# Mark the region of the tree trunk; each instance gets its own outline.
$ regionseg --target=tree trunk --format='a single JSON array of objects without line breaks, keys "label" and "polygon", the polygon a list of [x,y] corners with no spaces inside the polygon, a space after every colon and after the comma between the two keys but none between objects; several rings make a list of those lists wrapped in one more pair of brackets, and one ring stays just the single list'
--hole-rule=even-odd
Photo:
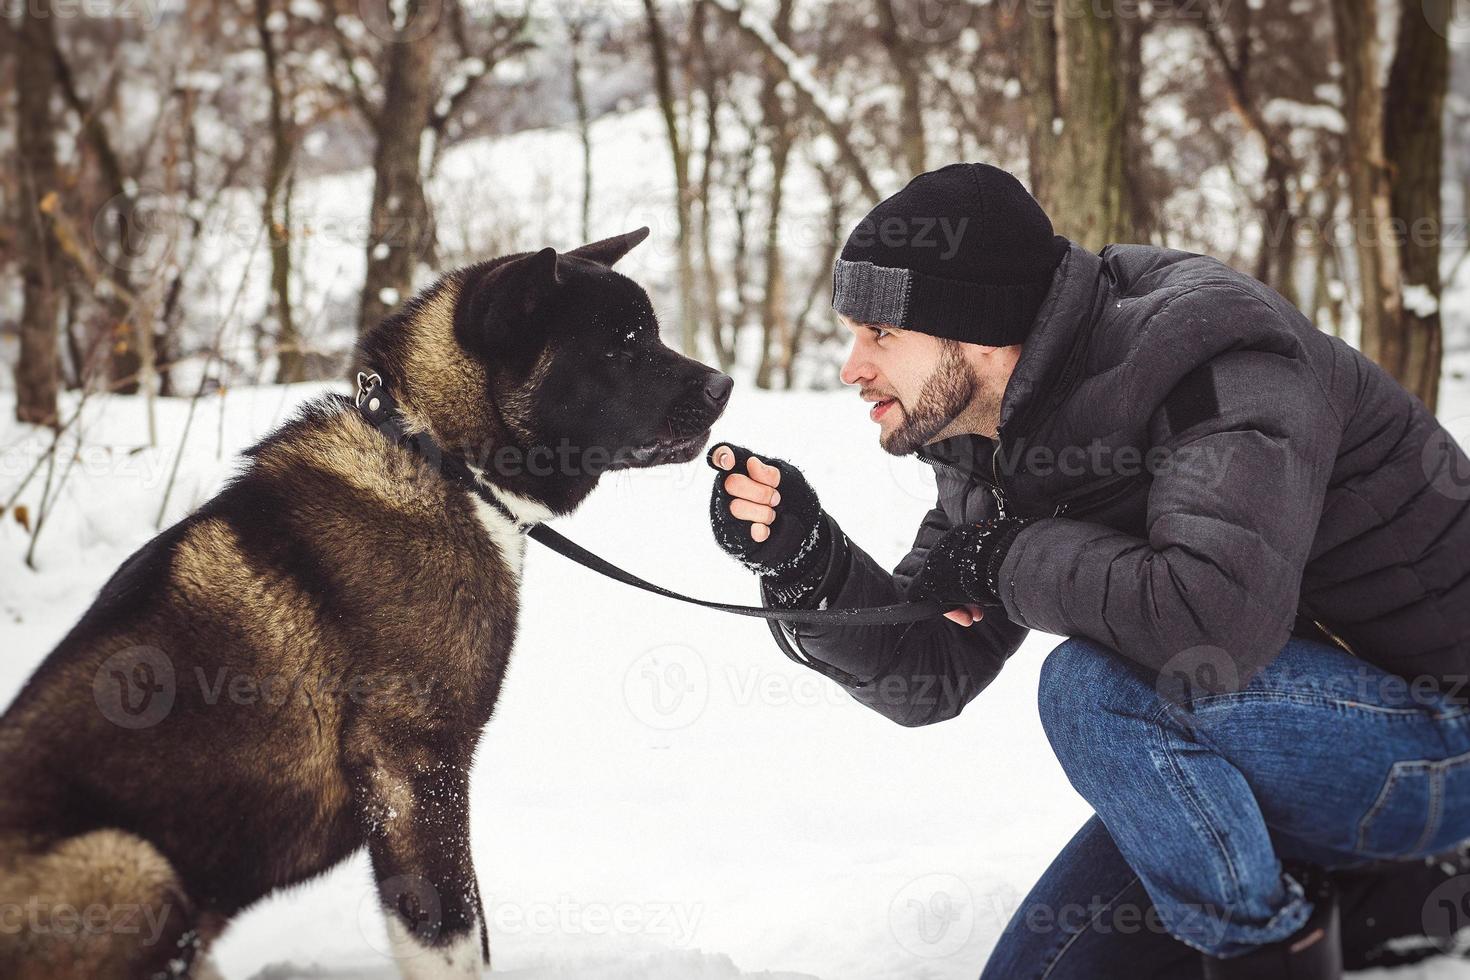
[{"label": "tree trunk", "polygon": [[425,33],[418,22],[416,4],[412,4],[403,29],[408,32],[389,45],[383,103],[373,124],[378,138],[374,159],[375,178],[367,244],[367,270],[359,322],[359,333],[372,329],[412,292],[414,271],[422,259],[432,251],[434,233],[421,171],[421,146],[433,106],[433,54],[439,38],[439,27]]},{"label": "tree trunk", "polygon": [[586,26],[580,14],[567,14],[570,54],[571,91],[576,115],[578,133],[582,151],[582,189],[580,207],[581,241],[592,242],[591,221],[591,211],[593,187],[592,156],[589,110],[584,86],[581,53]]},{"label": "tree trunk", "polygon": [[1449,79],[1449,48],[1447,35],[1435,30],[1419,4],[1405,4],[1401,15],[1396,54],[1390,72],[1385,99],[1385,152],[1391,179],[1390,203],[1395,224],[1407,231],[1399,253],[1402,282],[1414,301],[1404,305],[1402,342],[1384,347],[1398,353],[1385,367],[1433,411],[1437,406],[1443,351],[1443,333],[1439,306],[1442,296],[1440,258],[1443,223],[1441,196],[1444,103]]},{"label": "tree trunk", "polygon": [[[786,286],[780,228],[784,204],[784,187],[793,136],[788,112],[778,88],[780,79],[767,67],[763,68],[761,100],[762,122],[771,170],[769,202],[764,241],[764,282],[759,314],[762,331],[762,348],[755,378],[756,387],[766,389],[772,387],[772,375],[782,354],[790,347],[790,320],[786,302]],[[780,0],[772,27],[775,36],[781,43],[789,45],[791,18],[795,0]]]},{"label": "tree trunk", "polygon": [[60,361],[57,329],[61,283],[61,254],[51,231],[50,211],[58,205],[59,176],[54,141],[56,122],[50,109],[57,82],[52,58],[54,21],[48,0],[36,0],[24,7],[17,30],[17,76],[25,82],[18,87],[17,144],[20,168],[19,223],[18,245],[23,283],[23,307],[20,324],[20,351],[16,374],[16,418],[22,422],[56,426],[59,416]]},{"label": "tree trunk", "polygon": [[694,306],[694,270],[691,231],[690,190],[688,168],[688,155],[679,128],[670,64],[668,42],[660,20],[655,0],[644,0],[656,90],[673,162],[677,223],[678,303],[682,349],[688,356],[698,356],[698,335]]},{"label": "tree trunk", "polygon": [[107,277],[117,288],[102,300],[112,317],[105,354],[110,391],[121,394],[136,394],[154,367],[146,358],[152,347],[144,342],[142,334],[151,328],[137,306],[120,297],[137,295],[134,272],[150,271],[141,268],[133,251],[141,207],[134,182],[127,175],[103,117],[105,93],[90,102],[82,97],[67,60],[53,34],[51,54],[57,84],[64,100],[77,118],[81,141],[94,152],[102,188],[108,199],[106,211],[111,221],[94,223],[94,230],[103,227],[111,231],[112,239],[97,241],[112,267]]},{"label": "tree trunk", "polygon": [[878,28],[878,38],[895,71],[900,86],[900,142],[910,177],[926,171],[926,145],[922,114],[922,92],[919,72],[912,47],[901,31],[892,0],[875,0]]},{"label": "tree trunk", "polygon": [[268,242],[271,262],[270,288],[277,329],[277,384],[304,381],[304,358],[300,339],[294,323],[290,292],[291,260],[291,222],[288,192],[296,135],[282,72],[277,44],[270,23],[272,0],[255,0],[255,20],[264,58],[269,97],[270,156],[265,179],[261,216]]},{"label": "tree trunk", "polygon": [[1030,130],[1032,192],[1052,218],[1057,231],[1095,252],[1109,242],[1134,240],[1129,183],[1125,176],[1126,73],[1121,66],[1123,51],[1118,32],[1118,15],[1111,0],[1096,0],[1092,3],[1056,3],[1051,17],[1031,17],[1031,97],[1033,101]]},{"label": "tree trunk", "polygon": [[1398,249],[1393,233],[1389,183],[1384,156],[1384,126],[1382,93],[1377,82],[1379,55],[1377,0],[1333,0],[1332,6],[1341,63],[1346,123],[1346,162],[1352,230],[1358,264],[1357,279],[1360,284],[1361,351],[1392,373],[1391,365],[1402,364],[1402,303]]},{"label": "tree trunk", "polygon": [[1141,16],[1121,19],[1119,24],[1120,66],[1124,96],[1123,138],[1126,149],[1124,163],[1125,199],[1131,211],[1126,218],[1126,227],[1131,231],[1129,241],[1145,243],[1154,241],[1159,229],[1159,197],[1167,195],[1168,179],[1150,166],[1151,149],[1144,139],[1144,103],[1142,93],[1143,63],[1143,42],[1152,22]]},{"label": "tree trunk", "polygon": [[1261,141],[1266,163],[1262,180],[1263,193],[1258,203],[1260,211],[1261,242],[1254,271],[1255,277],[1275,289],[1291,302],[1298,302],[1295,279],[1296,251],[1296,215],[1292,206],[1292,181],[1298,168],[1285,137],[1279,129],[1270,125],[1264,116],[1251,80],[1251,56],[1256,47],[1265,44],[1247,19],[1243,36],[1231,51],[1217,21],[1210,16],[1199,21],[1208,43],[1218,59],[1224,78],[1227,101],[1244,126]]},{"label": "tree trunk", "polygon": [[832,139],[838,158],[851,177],[858,182],[868,203],[876,203],[882,198],[864,161],[863,153],[853,143],[851,137],[852,122],[834,115],[832,102],[807,87],[808,77],[793,73],[793,67],[784,59],[791,53],[779,51],[771,46],[766,32],[753,28],[746,18],[756,19],[749,11],[733,9],[720,1],[712,5],[746,40],[755,46],[769,70],[777,73],[792,85],[792,94],[800,112],[816,121]]},{"label": "tree trunk", "polygon": [[705,33],[709,25],[708,10],[709,0],[697,0],[693,13],[691,36],[691,56],[699,71],[699,81],[704,103],[705,136],[700,157],[700,175],[695,183],[699,217],[697,230],[706,330],[719,368],[727,373],[734,364],[733,340],[726,335],[726,320],[721,302],[721,278],[714,254],[713,197],[717,162],[720,158],[720,113],[721,101],[719,77],[711,61]]}]

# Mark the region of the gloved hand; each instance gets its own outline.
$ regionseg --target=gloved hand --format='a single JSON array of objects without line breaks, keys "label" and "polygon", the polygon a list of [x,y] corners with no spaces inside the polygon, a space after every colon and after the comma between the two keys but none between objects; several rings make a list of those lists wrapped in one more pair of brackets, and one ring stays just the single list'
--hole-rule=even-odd
[{"label": "gloved hand", "polygon": [[757,574],[781,584],[817,576],[826,568],[831,546],[827,522],[815,493],[796,466],[779,459],[762,460],[743,447],[722,443],[714,445],[706,459],[710,466],[722,472],[715,480],[710,503],[711,525],[719,546]]},{"label": "gloved hand", "polygon": [[932,546],[912,588],[920,596],[947,603],[968,603],[992,607],[1001,607],[998,578],[1000,567],[1008,550],[1018,534],[1030,523],[1030,519],[1010,517],[954,526]]}]

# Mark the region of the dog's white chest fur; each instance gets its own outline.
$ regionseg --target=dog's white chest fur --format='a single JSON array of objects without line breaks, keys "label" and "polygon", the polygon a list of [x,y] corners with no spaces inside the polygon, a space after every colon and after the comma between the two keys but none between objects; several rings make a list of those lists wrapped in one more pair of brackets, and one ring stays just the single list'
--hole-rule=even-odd
[{"label": "dog's white chest fur", "polygon": [[[475,494],[473,500],[476,516],[512,573],[519,579],[522,569],[525,546],[525,536],[505,515]],[[548,520],[553,513],[541,503],[503,489],[492,487],[481,480],[481,484],[492,494],[522,523],[534,523]]]}]

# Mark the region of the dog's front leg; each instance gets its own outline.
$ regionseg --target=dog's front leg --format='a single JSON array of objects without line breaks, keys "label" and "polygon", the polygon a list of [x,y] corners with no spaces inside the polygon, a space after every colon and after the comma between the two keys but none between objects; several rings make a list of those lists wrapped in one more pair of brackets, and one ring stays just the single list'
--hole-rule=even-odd
[{"label": "dog's front leg", "polygon": [[455,764],[434,758],[431,748],[419,747],[405,753],[376,753],[355,767],[354,786],[390,940],[402,974],[411,980],[462,980],[481,977],[489,954],[470,849],[468,823],[468,763]]}]

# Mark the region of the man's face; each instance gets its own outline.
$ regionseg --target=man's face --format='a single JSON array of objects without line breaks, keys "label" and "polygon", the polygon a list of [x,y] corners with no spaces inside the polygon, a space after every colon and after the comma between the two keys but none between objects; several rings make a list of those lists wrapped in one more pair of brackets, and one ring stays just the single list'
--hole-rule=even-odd
[{"label": "man's face", "polygon": [[845,384],[859,385],[861,398],[873,404],[869,416],[880,426],[879,441],[885,451],[898,456],[911,454],[922,446],[962,433],[976,433],[993,438],[998,424],[1002,396],[1021,347],[991,348],[942,340],[927,334],[900,330],[884,325],[860,324],[840,316],[841,323],[854,335],[853,347],[840,375]]}]

